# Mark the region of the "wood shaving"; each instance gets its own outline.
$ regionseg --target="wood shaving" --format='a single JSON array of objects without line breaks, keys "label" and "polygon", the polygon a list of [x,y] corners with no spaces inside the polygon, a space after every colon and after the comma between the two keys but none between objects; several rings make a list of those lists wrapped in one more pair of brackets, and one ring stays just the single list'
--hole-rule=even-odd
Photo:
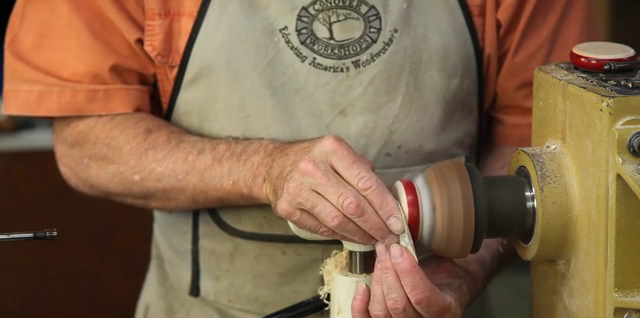
[{"label": "wood shaving", "polygon": [[343,248],[343,251],[334,250],[329,258],[325,259],[323,263],[320,268],[320,274],[323,278],[325,284],[319,288],[318,292],[321,297],[325,303],[329,304],[327,297],[331,292],[332,281],[334,273],[343,274],[348,274],[348,250]]},{"label": "wood shaving", "polygon": [[328,297],[331,293],[332,282],[335,275],[339,275],[349,277],[365,277],[369,275],[365,274],[354,274],[349,272],[348,267],[349,254],[347,249],[343,247],[343,250],[334,250],[329,258],[324,261],[320,268],[320,275],[323,277],[324,285],[319,288],[318,293],[325,303],[329,304]]},{"label": "wood shaving", "polygon": [[[369,274],[356,274],[350,273],[348,269],[349,255],[348,249],[344,248],[341,250],[334,250],[329,258],[325,259],[320,267],[319,272],[323,278],[324,284],[318,289],[318,293],[326,304],[330,304],[328,297],[331,293],[332,282],[334,275],[340,275],[350,277],[365,277]],[[399,236],[400,244],[409,250],[416,260],[418,260],[412,238],[408,227],[407,220],[402,212],[403,222],[405,226],[405,231]],[[399,202],[398,201],[399,208],[402,209]],[[330,308],[327,305],[327,310]]]}]

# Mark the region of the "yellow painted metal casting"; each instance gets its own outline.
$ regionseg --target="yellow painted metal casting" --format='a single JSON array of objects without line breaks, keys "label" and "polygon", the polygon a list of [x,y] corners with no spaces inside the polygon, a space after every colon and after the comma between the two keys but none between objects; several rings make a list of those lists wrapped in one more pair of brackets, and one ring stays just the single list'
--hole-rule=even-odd
[{"label": "yellow painted metal casting", "polygon": [[516,246],[521,257],[532,262],[532,309],[534,318],[575,317],[612,317],[629,318],[640,312],[640,291],[640,158],[632,156],[627,147],[629,136],[640,130],[640,94],[629,96],[619,95],[555,65],[539,67],[535,74],[532,147],[518,150],[514,156],[509,170],[512,175],[518,167],[525,166],[531,175],[536,194],[536,217],[534,235],[530,242],[521,242]]}]

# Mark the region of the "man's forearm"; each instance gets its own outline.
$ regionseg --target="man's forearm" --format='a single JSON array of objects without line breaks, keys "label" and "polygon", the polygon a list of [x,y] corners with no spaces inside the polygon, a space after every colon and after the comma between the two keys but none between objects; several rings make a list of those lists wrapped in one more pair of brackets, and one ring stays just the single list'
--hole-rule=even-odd
[{"label": "man's forearm", "polygon": [[263,191],[263,184],[269,159],[281,145],[275,142],[259,140],[211,139],[190,134],[160,119],[144,113],[56,119],[54,123],[54,140],[56,155],[61,172],[70,184],[82,192],[142,207],[175,210],[182,210],[216,206],[256,204],[267,203]]}]

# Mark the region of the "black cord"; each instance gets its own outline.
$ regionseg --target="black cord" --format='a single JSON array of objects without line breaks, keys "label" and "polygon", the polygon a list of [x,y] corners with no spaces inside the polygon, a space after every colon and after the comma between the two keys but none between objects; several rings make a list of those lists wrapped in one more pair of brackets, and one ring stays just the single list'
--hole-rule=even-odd
[{"label": "black cord", "polygon": [[[263,317],[264,318],[298,318],[307,317],[323,310],[328,306],[323,299],[318,296],[313,297],[297,303],[278,311]],[[329,298],[326,299],[329,301]]]},{"label": "black cord", "polygon": [[238,238],[254,241],[277,243],[311,244],[323,245],[334,244],[340,244],[340,241],[335,240],[325,241],[318,241],[306,240],[294,235],[273,234],[263,233],[257,233],[240,230],[232,226],[221,217],[216,209],[209,209],[208,213],[212,220],[222,231],[231,236]]}]

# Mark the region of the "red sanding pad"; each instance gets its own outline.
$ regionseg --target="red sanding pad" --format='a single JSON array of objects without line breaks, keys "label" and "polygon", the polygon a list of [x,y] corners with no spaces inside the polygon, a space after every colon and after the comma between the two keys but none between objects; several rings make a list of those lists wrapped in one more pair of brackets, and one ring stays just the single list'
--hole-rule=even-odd
[{"label": "red sanding pad", "polygon": [[412,181],[408,180],[400,180],[404,189],[404,193],[406,197],[407,203],[407,220],[408,226],[413,242],[417,242],[419,236],[420,230],[420,209],[418,196],[417,191],[415,185]]}]

